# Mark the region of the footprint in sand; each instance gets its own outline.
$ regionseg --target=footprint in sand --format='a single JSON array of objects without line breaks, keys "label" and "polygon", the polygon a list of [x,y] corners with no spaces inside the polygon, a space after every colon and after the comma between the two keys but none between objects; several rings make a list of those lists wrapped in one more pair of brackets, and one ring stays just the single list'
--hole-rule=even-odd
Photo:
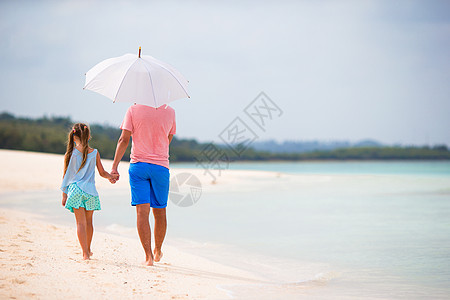
[{"label": "footprint in sand", "polygon": [[33,298],[37,296],[37,295],[33,293],[29,293],[25,295],[29,298]]},{"label": "footprint in sand", "polygon": [[15,278],[11,280],[11,283],[16,284],[23,284],[27,281],[23,280],[17,278]]},{"label": "footprint in sand", "polygon": [[186,295],[187,297],[188,295],[187,293],[184,297],[184,295],[175,295],[170,298],[172,299],[184,299]]}]

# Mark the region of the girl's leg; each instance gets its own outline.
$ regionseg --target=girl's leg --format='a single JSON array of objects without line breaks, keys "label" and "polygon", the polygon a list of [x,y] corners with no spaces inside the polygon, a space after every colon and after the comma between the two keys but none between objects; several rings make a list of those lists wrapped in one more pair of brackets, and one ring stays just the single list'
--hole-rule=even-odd
[{"label": "girl's leg", "polygon": [[78,237],[83,253],[83,259],[85,260],[89,259],[88,243],[87,236],[87,229],[86,214],[86,210],[81,207],[78,209],[73,208],[75,216],[77,225],[77,233]]},{"label": "girl's leg", "polygon": [[93,216],[94,210],[86,210],[86,222],[87,226],[86,228],[87,236],[87,240],[88,250],[89,256],[92,256],[91,248],[90,248],[93,235],[93,230],[94,232],[93,225]]}]

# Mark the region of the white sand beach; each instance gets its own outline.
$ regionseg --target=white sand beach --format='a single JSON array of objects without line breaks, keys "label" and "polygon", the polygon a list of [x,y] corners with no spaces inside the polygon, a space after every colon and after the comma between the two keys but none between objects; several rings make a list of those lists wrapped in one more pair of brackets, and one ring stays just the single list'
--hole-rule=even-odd
[{"label": "white sand beach", "polygon": [[[48,223],[43,216],[1,208],[0,213],[0,252],[1,262],[0,299],[141,299],[225,299],[229,298],[226,292],[217,285],[226,284],[259,283],[261,279],[250,273],[213,262],[203,258],[182,252],[173,247],[165,246],[163,259],[152,267],[145,267],[140,264],[143,259],[143,251],[138,238],[134,239],[95,231],[92,248],[94,253],[93,260],[83,261],[76,235],[75,226],[71,227]],[[46,154],[18,151],[0,150],[0,193],[14,194],[26,191],[41,191],[58,189],[61,180],[63,155]],[[128,188],[127,171],[127,163],[121,163],[120,168],[122,179],[114,186],[105,180],[96,180],[100,194],[103,189]],[[107,170],[111,167],[111,161],[104,160],[104,165]],[[55,199],[55,205],[60,205],[60,199]],[[66,213],[61,207],[61,213]]]},{"label": "white sand beach", "polygon": [[[201,181],[202,198],[191,207],[180,207],[170,201],[168,211],[168,234],[163,248],[164,258],[152,267],[143,266],[144,253],[135,230],[135,211],[129,204],[128,164],[122,162],[119,167],[120,181],[114,185],[98,176],[96,180],[103,208],[94,217],[95,234],[92,245],[93,259],[83,262],[73,215],[62,207],[59,187],[62,177],[63,156],[21,151],[0,150],[0,265],[0,299],[231,299],[372,299],[447,299],[449,294],[445,256],[448,245],[448,217],[441,212],[448,211],[450,179],[447,163],[369,163],[346,163],[340,167],[353,169],[360,167],[372,168],[370,172],[343,173],[284,173],[264,171],[224,170],[215,182],[203,169],[183,169],[181,165],[171,165],[171,177],[185,172],[193,174]],[[388,172],[392,166],[402,169],[412,167],[420,170],[409,173]],[[315,169],[334,168],[333,163],[314,163]],[[112,161],[102,160],[106,170],[110,169]],[[307,162],[296,167],[303,170],[309,167]]]},{"label": "white sand beach", "polygon": [[95,233],[93,242],[94,256],[90,261],[83,261],[74,228],[70,228],[47,223],[35,215],[3,209],[0,209],[0,231],[1,237],[0,248],[1,266],[0,289],[0,299],[137,299],[153,297],[155,299],[227,299],[226,293],[218,288],[218,284],[249,283],[259,282],[258,278],[248,273],[209,261],[205,259],[181,252],[174,248],[166,246],[164,250],[164,259],[151,268],[139,264],[143,258],[141,246],[138,239],[130,239],[99,232]]}]

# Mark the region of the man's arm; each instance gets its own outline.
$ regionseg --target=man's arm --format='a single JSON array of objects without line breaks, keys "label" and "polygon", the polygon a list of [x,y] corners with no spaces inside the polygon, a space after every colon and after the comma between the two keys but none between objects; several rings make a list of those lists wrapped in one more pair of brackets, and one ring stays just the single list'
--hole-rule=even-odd
[{"label": "man's arm", "polygon": [[117,144],[114,160],[112,168],[111,174],[119,174],[117,170],[119,163],[121,160],[128,146],[130,139],[131,135],[131,131],[125,130],[125,128],[122,132]]},{"label": "man's arm", "polygon": [[168,136],[169,144],[171,143],[173,136],[173,134],[169,134]]}]

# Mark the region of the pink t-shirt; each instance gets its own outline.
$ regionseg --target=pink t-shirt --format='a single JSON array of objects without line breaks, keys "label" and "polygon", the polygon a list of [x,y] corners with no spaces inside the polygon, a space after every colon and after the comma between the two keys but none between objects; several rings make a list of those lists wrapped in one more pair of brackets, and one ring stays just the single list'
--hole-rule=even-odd
[{"label": "pink t-shirt", "polygon": [[127,111],[120,129],[131,131],[132,138],[131,163],[142,162],[150,163],[160,165],[169,168],[169,145],[168,134],[176,134],[175,112],[173,108],[164,105],[158,108],[154,108],[149,106],[136,104],[130,107]]}]

